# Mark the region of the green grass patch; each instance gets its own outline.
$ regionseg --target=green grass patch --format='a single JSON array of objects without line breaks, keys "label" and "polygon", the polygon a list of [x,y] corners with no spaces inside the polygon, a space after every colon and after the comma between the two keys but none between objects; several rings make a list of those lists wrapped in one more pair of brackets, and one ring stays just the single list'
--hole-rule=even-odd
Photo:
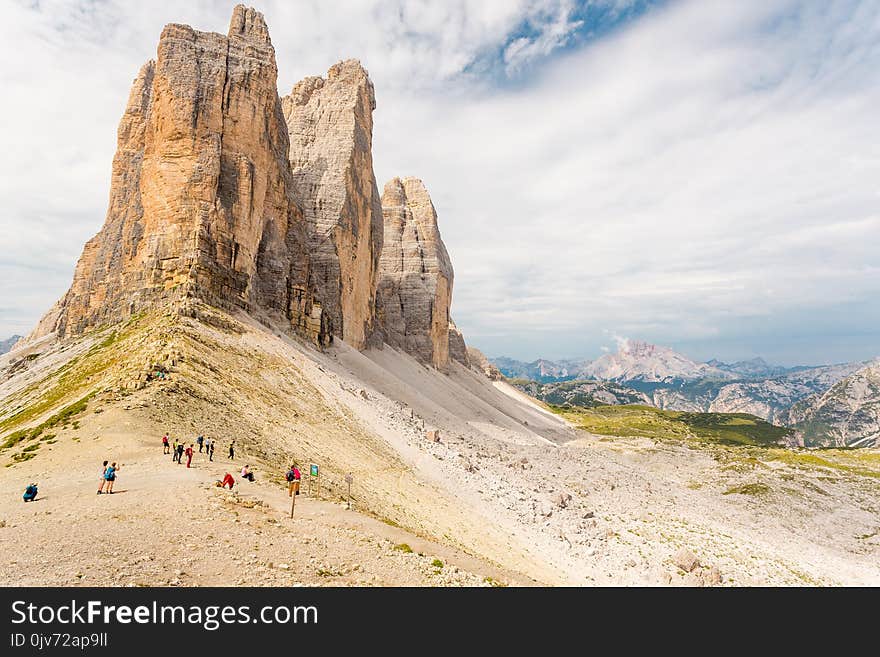
[{"label": "green grass patch", "polygon": [[663,410],[643,405],[620,405],[616,406],[597,406],[589,408],[550,406],[554,411],[585,430],[598,435],[629,437],[645,437],[655,439],[697,440],[732,445],[777,446],[791,433],[790,429],[776,426],[759,418],[746,414],[699,413]]},{"label": "green grass patch", "polygon": [[880,479],[880,452],[865,450],[840,448],[842,449],[804,450],[773,450],[769,458],[801,470],[826,472],[832,471],[838,474],[845,474]]},{"label": "green grass patch", "polygon": [[[8,435],[2,444],[0,444],[0,450],[8,449],[26,440],[28,441],[38,439],[44,431],[53,428],[59,424],[66,425],[70,422],[71,418],[81,413],[86,410],[88,401],[95,393],[90,393],[81,399],[63,408],[63,409],[51,416],[41,424],[31,428],[16,431]],[[49,440],[54,438],[56,434],[48,434],[40,440]]]},{"label": "green grass patch", "polygon": [[395,545],[393,549],[404,553],[408,554],[413,552],[412,548],[406,543],[400,543],[402,544]]},{"label": "green grass patch", "polygon": [[444,565],[443,561],[437,558],[435,558],[432,562],[432,566],[438,569],[443,569]]}]

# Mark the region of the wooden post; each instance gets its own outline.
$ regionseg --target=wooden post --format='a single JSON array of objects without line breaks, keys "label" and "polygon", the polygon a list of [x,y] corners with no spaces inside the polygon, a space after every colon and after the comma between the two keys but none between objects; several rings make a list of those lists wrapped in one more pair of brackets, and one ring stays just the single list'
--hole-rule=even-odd
[{"label": "wooden post", "polygon": [[345,480],[347,484],[347,509],[350,510],[351,508],[351,486],[353,478],[351,472],[345,475]]},{"label": "wooden post", "polygon": [[290,518],[293,519],[294,515],[295,504],[295,500],[297,495],[297,491],[295,490],[294,489],[292,497],[291,495],[292,502],[291,503]]}]

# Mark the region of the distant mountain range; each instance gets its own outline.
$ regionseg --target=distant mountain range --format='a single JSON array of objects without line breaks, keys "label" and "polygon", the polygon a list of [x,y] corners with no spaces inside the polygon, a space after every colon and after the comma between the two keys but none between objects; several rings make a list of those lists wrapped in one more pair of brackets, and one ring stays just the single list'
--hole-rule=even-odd
[{"label": "distant mountain range", "polygon": [[0,355],[4,354],[10,351],[15,344],[23,337],[18,335],[14,335],[6,340],[0,340]]},{"label": "distant mountain range", "polygon": [[840,380],[823,392],[805,398],[793,405],[785,415],[780,418],[781,422],[795,429],[802,443],[810,445],[863,447],[880,446],[880,359]]},{"label": "distant mountain range", "polygon": [[587,406],[641,403],[664,409],[696,412],[747,413],[795,429],[798,441],[807,446],[880,446],[880,361],[821,366],[784,367],[771,365],[761,358],[731,363],[716,360],[697,362],[669,348],[636,341],[627,341],[614,353],[605,354],[596,360],[569,360],[553,361],[542,359],[527,363],[507,358],[497,358],[492,361],[507,378],[525,380],[516,383],[526,392],[548,403]]}]

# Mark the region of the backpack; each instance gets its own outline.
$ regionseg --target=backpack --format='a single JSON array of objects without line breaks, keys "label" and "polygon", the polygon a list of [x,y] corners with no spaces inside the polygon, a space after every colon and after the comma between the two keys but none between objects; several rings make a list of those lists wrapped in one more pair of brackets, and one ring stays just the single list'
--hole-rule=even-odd
[{"label": "backpack", "polygon": [[291,482],[295,480],[295,476],[294,472],[291,470],[286,473],[286,481]]},{"label": "backpack", "polygon": [[105,480],[109,480],[112,481],[115,477],[115,470],[112,466],[108,466],[105,472],[104,476]]}]

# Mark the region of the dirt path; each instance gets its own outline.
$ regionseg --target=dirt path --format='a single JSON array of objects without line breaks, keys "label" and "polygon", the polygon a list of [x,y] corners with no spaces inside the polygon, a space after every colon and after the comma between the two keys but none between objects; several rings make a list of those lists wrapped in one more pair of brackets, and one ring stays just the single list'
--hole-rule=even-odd
[{"label": "dirt path", "polygon": [[[0,585],[473,585],[487,585],[487,581],[529,583],[527,579],[449,547],[430,541],[341,505],[299,495],[293,520],[289,519],[290,499],[281,484],[269,481],[260,463],[250,463],[259,478],[253,484],[238,477],[243,460],[230,461],[216,453],[213,464],[197,451],[191,468],[176,464],[142,436],[133,437],[123,430],[103,435],[97,440],[59,443],[41,453],[40,458],[6,470],[0,480],[0,523]],[[104,454],[122,463],[114,495],[96,495],[100,463]],[[20,496],[27,481],[38,481],[41,493],[34,503],[23,503]],[[228,470],[237,481],[234,492],[218,489],[212,484]],[[64,474],[95,471],[91,480]],[[104,418],[105,426],[115,418]]]}]

